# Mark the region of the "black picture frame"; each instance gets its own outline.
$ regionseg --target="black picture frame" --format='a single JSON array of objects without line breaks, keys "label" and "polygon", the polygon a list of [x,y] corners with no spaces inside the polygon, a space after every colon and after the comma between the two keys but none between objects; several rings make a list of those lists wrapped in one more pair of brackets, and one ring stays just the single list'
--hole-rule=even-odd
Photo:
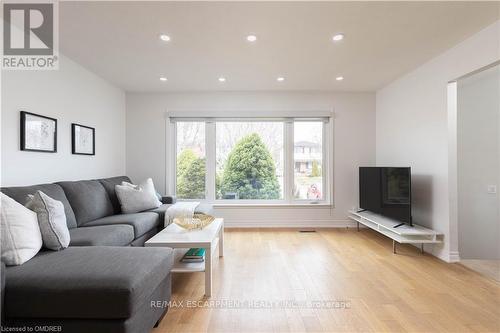
[{"label": "black picture frame", "polygon": [[[40,152],[53,153],[57,153],[57,119],[37,114],[24,111],[20,111],[20,147],[21,151]],[[52,149],[41,149],[30,147],[29,143],[30,139],[29,137],[30,134],[26,127],[27,123],[27,117],[34,117],[39,118],[46,121],[53,122],[53,126],[54,130],[53,136]]]},{"label": "black picture frame", "polygon": [[[72,146],[72,154],[79,155],[83,155],[94,156],[95,154],[95,128],[79,124],[73,123],[71,125]],[[76,143],[76,131],[77,127],[85,128],[86,129],[90,129],[92,132],[92,153],[77,151]]]}]

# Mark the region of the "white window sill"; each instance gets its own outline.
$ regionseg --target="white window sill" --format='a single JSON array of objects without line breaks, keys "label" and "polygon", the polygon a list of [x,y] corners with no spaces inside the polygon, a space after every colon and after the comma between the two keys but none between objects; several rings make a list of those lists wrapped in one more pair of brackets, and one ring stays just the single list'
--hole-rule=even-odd
[{"label": "white window sill", "polygon": [[310,203],[295,203],[291,204],[285,203],[213,203],[214,208],[228,209],[237,208],[245,209],[254,208],[334,208],[334,205],[327,203],[318,203],[314,204]]}]

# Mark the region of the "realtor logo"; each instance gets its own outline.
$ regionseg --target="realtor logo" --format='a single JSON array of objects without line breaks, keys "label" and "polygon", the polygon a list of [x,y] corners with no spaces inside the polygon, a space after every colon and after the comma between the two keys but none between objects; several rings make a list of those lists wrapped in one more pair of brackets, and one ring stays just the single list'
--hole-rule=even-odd
[{"label": "realtor logo", "polygon": [[13,2],[3,3],[3,50],[2,69],[39,70],[49,70],[58,69],[58,61],[57,6],[57,2],[45,2],[28,3],[24,2]]}]

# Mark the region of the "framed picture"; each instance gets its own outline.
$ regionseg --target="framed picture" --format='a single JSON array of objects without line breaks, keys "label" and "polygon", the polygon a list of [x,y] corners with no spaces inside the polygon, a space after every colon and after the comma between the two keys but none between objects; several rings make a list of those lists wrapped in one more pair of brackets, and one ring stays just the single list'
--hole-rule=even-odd
[{"label": "framed picture", "polygon": [[95,155],[95,128],[72,123],[72,153],[82,155]]},{"label": "framed picture", "polygon": [[48,117],[23,111],[20,112],[20,149],[23,151],[46,152],[53,153],[57,152],[57,120],[53,118]]}]

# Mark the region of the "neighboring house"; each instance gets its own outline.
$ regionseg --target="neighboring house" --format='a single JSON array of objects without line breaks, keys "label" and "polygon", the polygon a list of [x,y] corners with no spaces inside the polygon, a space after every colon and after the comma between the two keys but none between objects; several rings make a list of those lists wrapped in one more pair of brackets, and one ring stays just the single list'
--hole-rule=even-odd
[{"label": "neighboring house", "polygon": [[314,161],[318,162],[319,165],[321,165],[322,158],[322,154],[321,145],[317,143],[306,141],[300,141],[295,143],[294,148],[295,172],[310,175],[312,171]]}]

